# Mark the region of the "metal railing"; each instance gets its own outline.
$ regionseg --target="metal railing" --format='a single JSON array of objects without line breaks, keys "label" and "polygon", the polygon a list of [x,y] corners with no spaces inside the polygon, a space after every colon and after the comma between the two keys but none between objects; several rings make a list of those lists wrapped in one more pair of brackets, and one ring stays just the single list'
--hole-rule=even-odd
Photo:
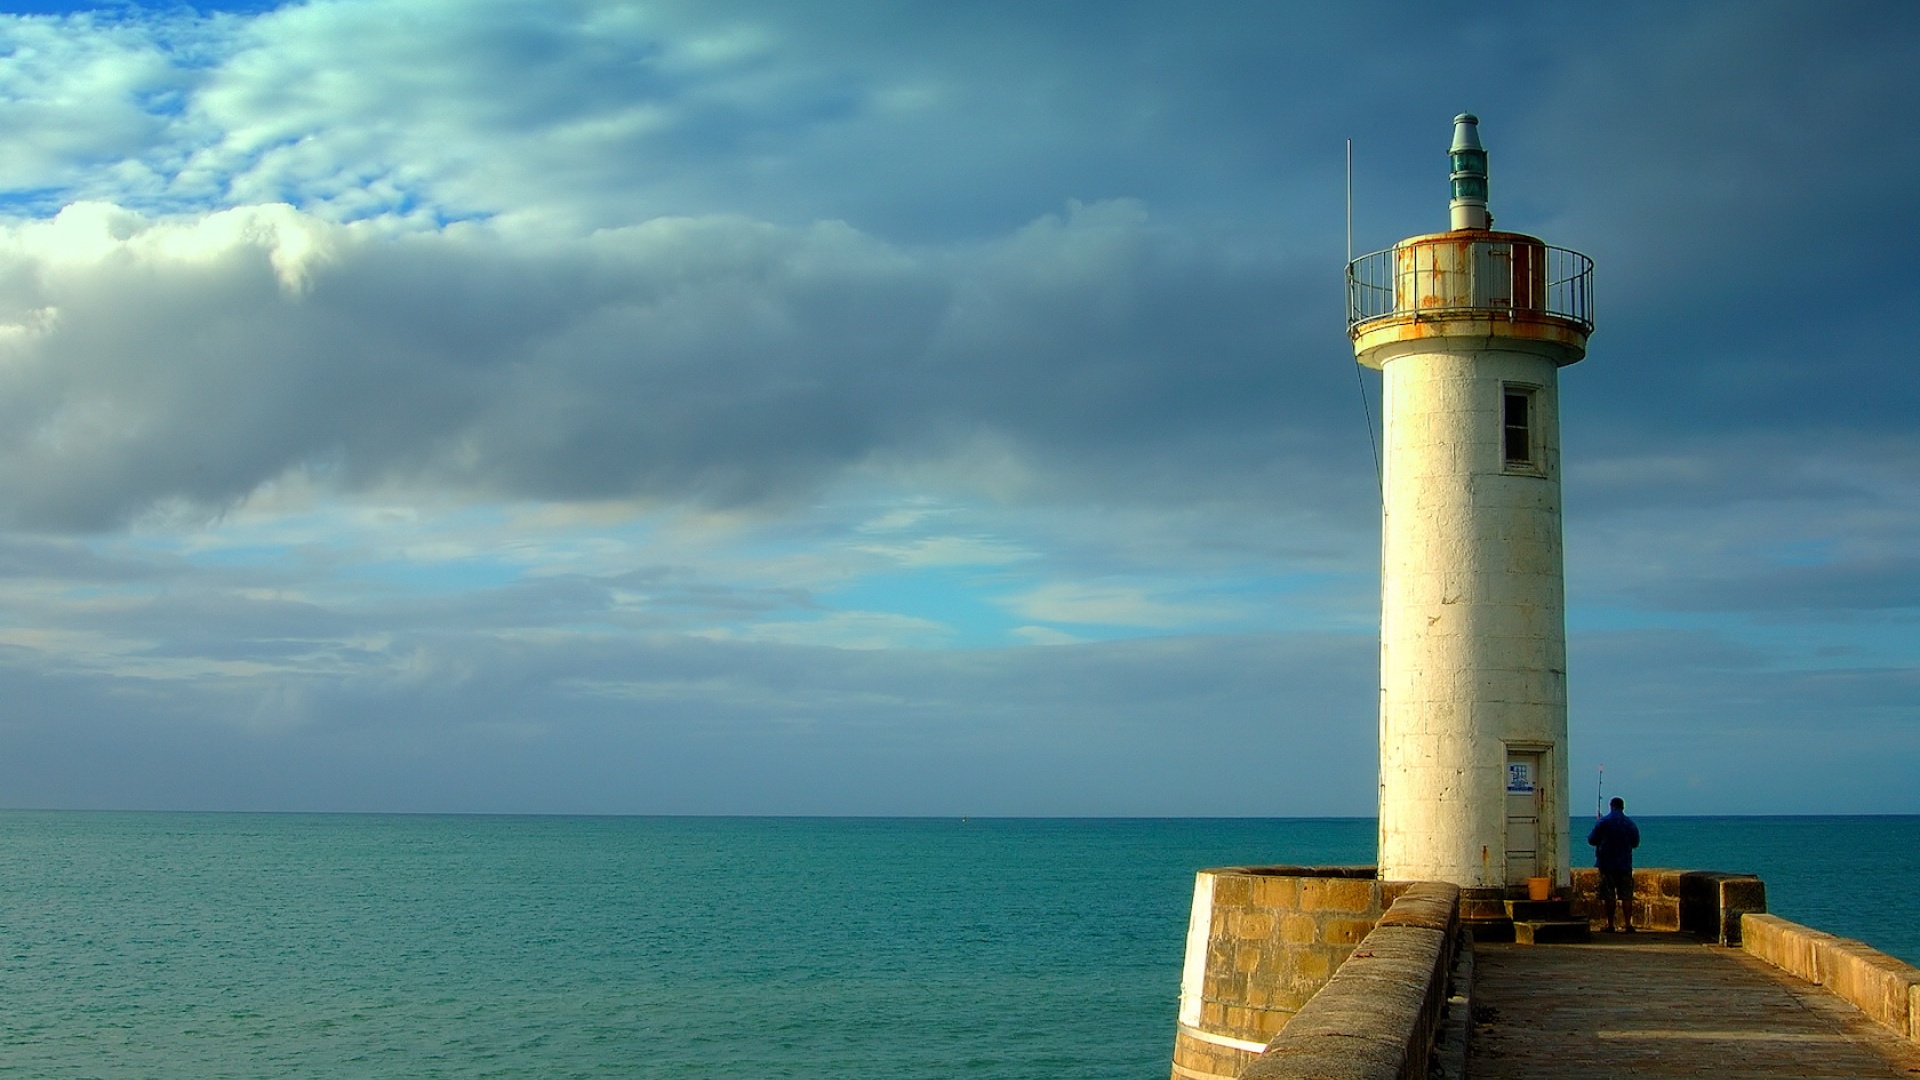
[{"label": "metal railing", "polygon": [[1393,317],[1432,317],[1545,315],[1570,320],[1586,332],[1592,331],[1592,259],[1578,252],[1548,245],[1479,240],[1417,243],[1374,252],[1354,260],[1347,267],[1347,306],[1349,331],[1370,320]]}]

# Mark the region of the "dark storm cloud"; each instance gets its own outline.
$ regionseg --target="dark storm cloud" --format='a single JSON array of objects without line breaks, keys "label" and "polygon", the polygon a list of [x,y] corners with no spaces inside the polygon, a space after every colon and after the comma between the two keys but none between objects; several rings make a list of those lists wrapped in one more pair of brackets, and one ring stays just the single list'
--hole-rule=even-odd
[{"label": "dark storm cloud", "polygon": [[1564,53],[1568,64],[1530,126],[1533,158],[1526,177],[1501,186],[1556,193],[1555,234],[1601,261],[1599,362],[1576,375],[1593,404],[1590,421],[1612,438],[1645,442],[1671,435],[1792,430],[1810,443],[1865,434],[1909,435],[1920,404],[1920,367],[1890,360],[1914,351],[1897,337],[1898,313],[1920,308],[1920,281],[1906,271],[1902,238],[1920,231],[1920,208],[1910,196],[1920,178],[1920,145],[1905,136],[1902,118],[1920,111],[1920,9],[1896,2],[1831,5],[1767,4],[1691,7],[1663,32]]}]

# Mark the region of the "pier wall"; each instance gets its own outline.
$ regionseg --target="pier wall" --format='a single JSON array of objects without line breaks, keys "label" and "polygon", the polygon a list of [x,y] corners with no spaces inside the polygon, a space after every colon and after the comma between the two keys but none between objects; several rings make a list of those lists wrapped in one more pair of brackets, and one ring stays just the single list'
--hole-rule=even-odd
[{"label": "pier wall", "polygon": [[1411,887],[1411,883],[1378,881],[1373,867],[1330,866],[1266,866],[1205,869],[1197,874],[1188,935],[1172,1069],[1173,1080],[1228,1080],[1239,1075],[1333,976],[1394,901]]},{"label": "pier wall", "polygon": [[1745,951],[1805,981],[1823,986],[1881,1024],[1914,1041],[1920,1043],[1920,970],[1858,941],[1815,930],[1772,915],[1748,913],[1742,920],[1741,944]]},{"label": "pier wall", "polygon": [[1328,983],[1303,1007],[1240,1076],[1242,1080],[1317,1080],[1335,1076],[1357,1080],[1426,1080],[1435,1040],[1450,993],[1449,975],[1460,934],[1458,887],[1443,883],[1414,884],[1396,899]]},{"label": "pier wall", "polygon": [[[1684,931],[1728,947],[1741,944],[1741,916],[1766,910],[1765,886],[1755,875],[1665,868],[1646,868],[1634,870],[1634,898],[1631,922],[1636,929],[1659,931]],[[1597,896],[1597,871],[1592,868],[1575,868],[1572,873],[1569,897],[1572,914],[1597,923],[1605,916],[1605,907]]]},{"label": "pier wall", "polygon": [[[1358,948],[1369,961],[1385,956],[1371,946],[1374,934],[1405,924],[1387,915],[1403,900],[1407,911],[1424,910],[1415,900],[1431,905],[1433,890],[1445,890],[1448,926],[1499,902],[1474,895],[1471,900],[1455,885],[1376,880],[1374,867],[1243,866],[1203,870],[1196,874],[1171,1071],[1172,1080],[1225,1080],[1245,1076],[1276,1080],[1292,1072],[1249,1072],[1311,1006],[1322,1016],[1319,1046],[1332,1047],[1332,1024],[1369,1046],[1396,1045],[1411,1037],[1408,989],[1397,990],[1365,1008],[1343,1006],[1339,995],[1323,1007],[1316,995],[1342,978]],[[1685,931],[1724,945],[1739,945],[1743,916],[1765,911],[1765,885],[1753,875],[1657,868],[1636,870],[1633,925],[1644,930]],[[1394,966],[1369,963],[1355,970],[1355,986],[1380,990],[1379,973],[1390,972],[1424,996],[1434,985],[1401,958]],[[1575,869],[1568,897],[1575,914],[1598,920],[1603,910],[1595,896],[1596,872]],[[1409,935],[1396,931],[1380,940],[1403,952]]]}]

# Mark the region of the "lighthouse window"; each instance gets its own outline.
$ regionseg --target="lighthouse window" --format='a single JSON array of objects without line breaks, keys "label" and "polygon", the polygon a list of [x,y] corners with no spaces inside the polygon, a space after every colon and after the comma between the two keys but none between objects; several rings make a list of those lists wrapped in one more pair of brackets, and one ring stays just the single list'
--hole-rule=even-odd
[{"label": "lighthouse window", "polygon": [[1504,460],[1509,465],[1533,465],[1532,434],[1532,395],[1525,391],[1510,388],[1504,391],[1503,432]]}]

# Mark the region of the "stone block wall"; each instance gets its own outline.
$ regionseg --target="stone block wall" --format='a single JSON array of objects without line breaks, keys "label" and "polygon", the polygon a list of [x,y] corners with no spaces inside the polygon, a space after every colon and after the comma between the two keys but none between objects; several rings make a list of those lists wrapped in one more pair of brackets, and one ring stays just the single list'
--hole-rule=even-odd
[{"label": "stone block wall", "polygon": [[1776,967],[1809,982],[1822,985],[1886,1027],[1920,1043],[1920,970],[1857,941],[1818,931],[1772,915],[1749,913],[1742,918],[1741,942],[1744,950]]},{"label": "stone block wall", "polygon": [[1457,886],[1442,883],[1420,883],[1409,888],[1387,911],[1329,983],[1308,1002],[1241,1076],[1241,1080],[1321,1080],[1336,1076],[1356,1080],[1426,1080],[1436,1031],[1449,993],[1448,978],[1460,927]]},{"label": "stone block wall", "polygon": [[1719,945],[1733,947],[1742,944],[1742,916],[1752,913],[1765,913],[1767,909],[1765,884],[1756,875],[1707,871],[1684,871],[1680,877],[1681,907],[1681,929]]},{"label": "stone block wall", "polygon": [[[1679,931],[1681,923],[1680,900],[1682,870],[1649,868],[1635,870],[1632,925],[1642,930]],[[1604,903],[1597,897],[1598,871],[1586,866],[1572,870],[1570,896],[1572,913],[1577,917],[1586,917],[1597,926],[1605,914]]]},{"label": "stone block wall", "polygon": [[[1632,926],[1644,930],[1689,932],[1729,947],[1740,943],[1742,914],[1766,911],[1764,882],[1754,875],[1658,868],[1635,869]],[[1597,895],[1598,872],[1590,867],[1573,869],[1569,897],[1573,914],[1599,926],[1606,909]]]},{"label": "stone block wall", "polygon": [[1197,874],[1173,1063],[1174,1080],[1210,1080],[1236,1077],[1330,978],[1410,883],[1380,882],[1371,867],[1275,867],[1210,868]]}]

